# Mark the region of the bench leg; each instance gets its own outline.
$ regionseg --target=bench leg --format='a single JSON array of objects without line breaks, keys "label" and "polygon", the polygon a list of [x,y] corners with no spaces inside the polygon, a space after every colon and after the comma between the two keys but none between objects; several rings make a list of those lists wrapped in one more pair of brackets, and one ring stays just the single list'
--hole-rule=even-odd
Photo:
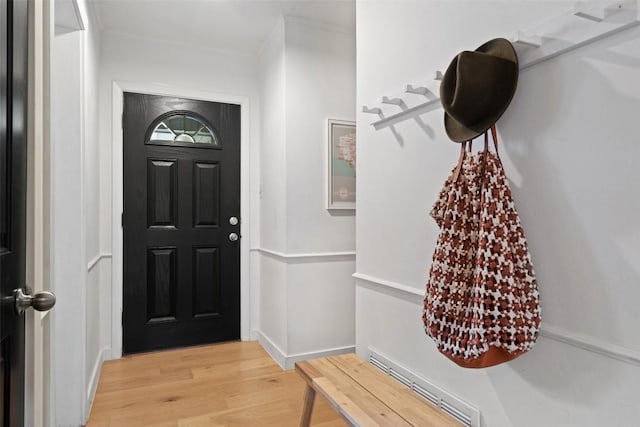
[{"label": "bench leg", "polygon": [[309,427],[312,414],[315,397],[316,393],[314,389],[308,384],[306,388],[305,397],[303,411],[302,416],[300,422],[300,427]]}]

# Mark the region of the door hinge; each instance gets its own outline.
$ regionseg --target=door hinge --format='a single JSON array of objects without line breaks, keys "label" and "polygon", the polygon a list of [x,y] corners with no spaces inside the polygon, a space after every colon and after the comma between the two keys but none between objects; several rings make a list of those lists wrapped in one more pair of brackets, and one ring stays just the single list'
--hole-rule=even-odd
[{"label": "door hinge", "polygon": [[121,228],[124,228],[124,213],[121,213]]},{"label": "door hinge", "polygon": [[121,129],[124,129],[124,114],[122,114],[121,117]]}]

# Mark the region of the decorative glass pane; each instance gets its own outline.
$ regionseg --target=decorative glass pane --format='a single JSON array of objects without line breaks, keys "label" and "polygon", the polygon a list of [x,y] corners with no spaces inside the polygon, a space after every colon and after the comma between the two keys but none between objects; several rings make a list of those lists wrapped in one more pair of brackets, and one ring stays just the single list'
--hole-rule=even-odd
[{"label": "decorative glass pane", "polygon": [[214,133],[207,125],[197,118],[186,114],[176,114],[167,117],[158,123],[154,129],[150,137],[150,142],[174,142],[182,144],[205,144],[217,146],[219,145],[218,141]]}]

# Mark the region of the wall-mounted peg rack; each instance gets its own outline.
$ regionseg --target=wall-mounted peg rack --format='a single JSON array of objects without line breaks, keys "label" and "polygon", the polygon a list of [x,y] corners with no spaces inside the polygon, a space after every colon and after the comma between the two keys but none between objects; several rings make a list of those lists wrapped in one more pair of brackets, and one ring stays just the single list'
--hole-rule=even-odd
[{"label": "wall-mounted peg rack", "polygon": [[404,100],[402,98],[396,97],[390,98],[392,97],[383,96],[381,100],[381,103],[386,104],[401,106],[405,104]]},{"label": "wall-mounted peg rack", "polygon": [[427,96],[427,95],[432,92],[426,87],[422,86],[414,86],[410,84],[407,84],[405,91],[407,93],[409,93],[423,95]]},{"label": "wall-mounted peg rack", "polygon": [[600,22],[604,20],[611,9],[608,9],[601,4],[593,4],[593,2],[581,1],[575,4],[573,14],[578,17],[592,20],[596,22]]},{"label": "wall-mounted peg rack", "polygon": [[531,47],[538,48],[542,46],[543,42],[542,37],[534,35],[528,35],[521,31],[518,31],[515,37],[513,37],[512,41],[517,51],[518,46],[525,47]]},{"label": "wall-mounted peg rack", "polygon": [[[518,54],[521,70],[532,66],[570,51],[640,24],[640,0],[621,0],[617,2],[605,1],[580,1],[569,11],[524,31],[518,31],[511,40]],[[382,97],[381,103],[400,106],[402,110],[386,116],[384,109],[363,107],[363,112],[378,114],[379,120],[372,123],[376,130],[396,124],[405,120],[440,108],[439,89],[435,84],[418,85],[407,84],[405,90],[397,95]],[[407,94],[425,96],[427,100],[411,106],[405,102],[403,96]],[[436,71],[434,79],[437,86],[444,76],[441,71]]]},{"label": "wall-mounted peg rack", "polygon": [[365,113],[369,113],[373,114],[382,115],[382,110],[379,108],[369,108],[365,105],[364,107],[363,105],[362,112]]}]

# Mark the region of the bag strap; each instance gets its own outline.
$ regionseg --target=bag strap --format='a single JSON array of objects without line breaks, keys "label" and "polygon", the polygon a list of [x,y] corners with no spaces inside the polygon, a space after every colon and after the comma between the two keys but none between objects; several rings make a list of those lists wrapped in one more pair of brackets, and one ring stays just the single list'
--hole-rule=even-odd
[{"label": "bag strap", "polygon": [[495,152],[495,153],[498,158],[499,159],[497,131],[497,129],[495,123],[491,126],[491,128],[490,129],[493,141]]},{"label": "bag strap", "polygon": [[456,182],[458,178],[462,168],[464,158],[465,158],[467,151],[467,141],[461,143],[461,148],[459,157],[458,162],[453,174],[453,182]]},{"label": "bag strap", "polygon": [[[456,182],[460,174],[462,167],[464,159],[467,153],[471,154],[472,148],[473,140],[471,140],[462,142],[458,162],[453,174],[453,182]],[[489,150],[489,141],[488,136],[489,132],[491,133],[496,156],[501,163],[498,151],[498,144],[497,131],[495,123],[484,133],[484,150],[487,154]],[[487,157],[485,154],[483,165],[483,174],[484,172]]]}]

